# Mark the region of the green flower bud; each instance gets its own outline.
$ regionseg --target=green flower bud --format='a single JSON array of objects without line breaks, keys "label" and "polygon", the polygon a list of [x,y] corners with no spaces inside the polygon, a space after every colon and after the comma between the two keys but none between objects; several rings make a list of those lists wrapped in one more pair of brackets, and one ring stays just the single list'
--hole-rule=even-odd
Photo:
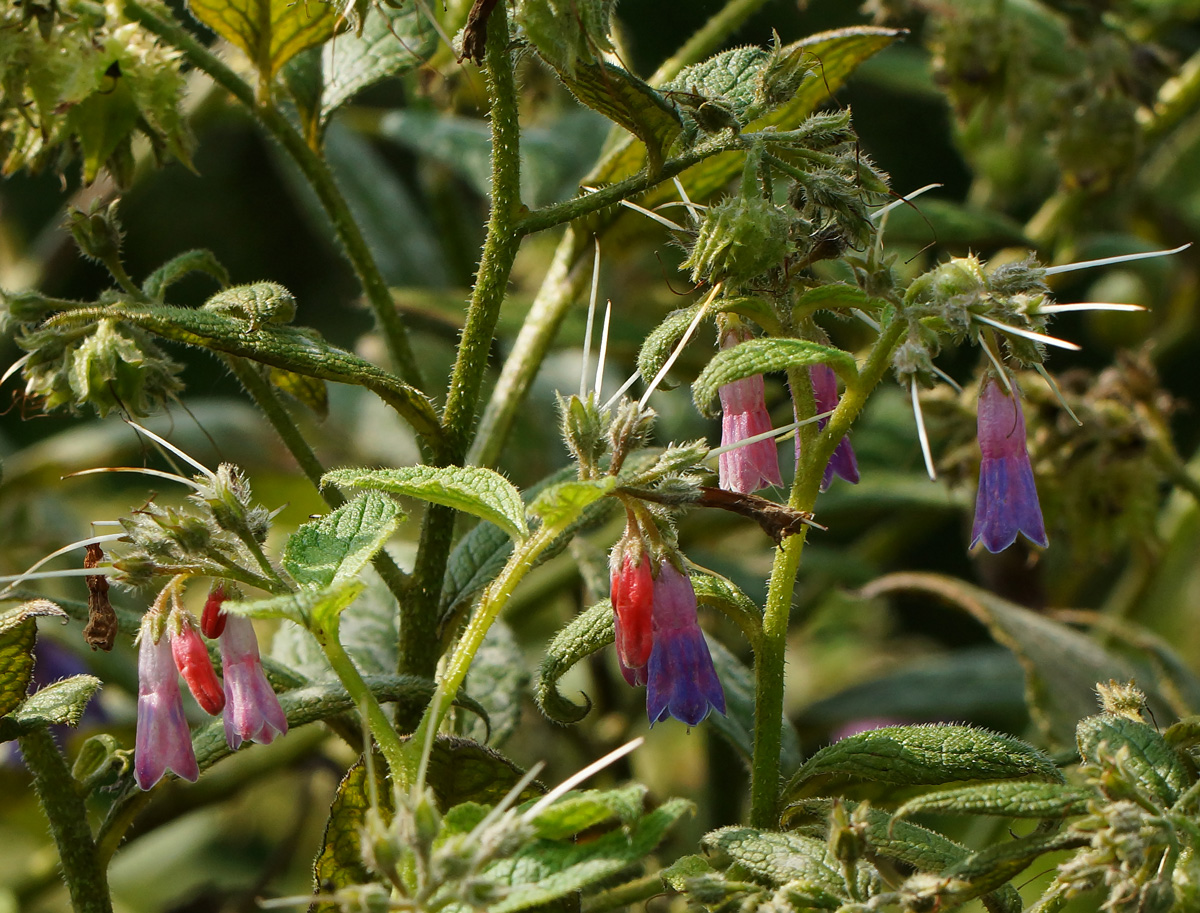
[{"label": "green flower bud", "polygon": [[751,196],[734,196],[709,207],[691,252],[682,265],[690,270],[693,282],[724,282],[735,285],[746,284],[782,262],[792,248],[790,237],[791,218],[783,209],[755,194]]},{"label": "green flower bud", "polygon": [[601,413],[592,394],[582,400],[577,396],[559,397],[558,404],[561,416],[561,430],[563,438],[572,455],[580,466],[581,478],[594,478],[598,473],[598,463],[607,450],[606,424],[609,417],[607,412]]},{"label": "green flower bud", "polygon": [[123,231],[117,216],[118,201],[114,201],[104,208],[94,203],[87,212],[74,207],[68,211],[67,226],[80,250],[86,257],[101,263],[110,263],[119,259]]},{"label": "green flower bud", "polygon": [[226,289],[208,299],[203,308],[248,321],[253,329],[269,324],[287,325],[294,319],[296,312],[296,300],[284,286],[271,282],[261,282]]}]

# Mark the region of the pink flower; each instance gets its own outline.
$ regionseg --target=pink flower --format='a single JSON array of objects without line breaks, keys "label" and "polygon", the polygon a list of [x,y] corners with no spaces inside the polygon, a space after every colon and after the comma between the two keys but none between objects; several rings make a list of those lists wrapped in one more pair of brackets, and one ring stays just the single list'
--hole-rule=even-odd
[{"label": "pink flower", "polygon": [[220,639],[226,701],[223,715],[226,738],[231,748],[237,749],[245,739],[263,744],[270,743],[276,735],[287,732],[287,720],[274,691],[265,676],[252,623],[247,618],[228,614],[225,628]]},{"label": "pink flower", "polygon": [[226,618],[222,608],[226,595],[223,583],[218,583],[210,590],[202,612],[200,625],[202,633],[210,639],[218,639],[225,628]]},{"label": "pink flower", "polygon": [[[770,418],[765,405],[765,390],[762,375],[755,375],[721,386],[719,392],[723,412],[721,447],[727,447],[772,429]],[[775,440],[768,438],[759,441],[722,452],[719,456],[719,484],[722,489],[747,494],[769,485],[782,486]],[[748,338],[749,334],[738,329],[725,334],[722,340],[722,348],[729,348]]]},{"label": "pink flower", "polygon": [[646,667],[650,658],[652,646],[652,603],[654,588],[650,559],[643,550],[637,535],[627,528],[625,536],[614,547],[610,556],[611,598],[614,615],[616,649],[622,674],[630,685],[646,684]]},{"label": "pink flower", "polygon": [[176,667],[199,705],[207,714],[214,715],[221,712],[226,702],[221,683],[214,670],[205,644],[190,615],[180,612],[173,612],[168,624],[170,628],[170,645]]},{"label": "pink flower", "polygon": [[996,553],[1012,545],[1020,531],[1034,544],[1047,548],[1048,543],[1026,444],[1026,429],[1019,399],[1008,395],[994,379],[989,377],[978,400],[978,438],[982,457],[971,547],[981,542],[989,552]]},{"label": "pink flower", "polygon": [[154,636],[155,619],[148,616],[141,629],[139,655],[139,687],[135,749],[135,775],[138,786],[145,791],[153,787],[169,769],[182,778],[194,782],[200,775],[183,709],[182,698],[169,638],[160,634],[156,643]]},{"label": "pink flower", "polygon": [[[820,488],[823,493],[828,489],[835,474],[853,485],[859,482],[859,473],[854,451],[847,436],[842,436],[825,469]],[[831,412],[837,407],[839,400],[836,375],[832,368],[823,363],[810,366],[810,375],[817,413]],[[820,419],[817,428],[823,430],[829,419]],[[797,434],[796,441],[797,461],[799,458],[800,438]]]},{"label": "pink flower", "polygon": [[690,579],[668,559],[663,559],[654,586],[653,613],[653,647],[649,661],[647,679],[647,713],[652,725],[671,716],[690,726],[697,726],[713,708],[724,715],[726,711],[725,697],[702,632],[697,622],[697,600]]}]

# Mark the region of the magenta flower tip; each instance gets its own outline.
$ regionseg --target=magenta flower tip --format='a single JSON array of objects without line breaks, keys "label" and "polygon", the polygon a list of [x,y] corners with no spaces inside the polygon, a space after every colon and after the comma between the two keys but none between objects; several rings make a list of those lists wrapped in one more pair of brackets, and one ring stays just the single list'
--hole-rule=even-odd
[{"label": "magenta flower tip", "polygon": [[694,589],[688,577],[667,559],[661,564],[655,592],[654,643],[647,670],[647,713],[651,724],[662,721],[671,716],[690,726],[696,726],[706,718],[713,708],[724,715],[726,711],[725,696],[702,632],[697,622],[697,605]]},{"label": "magenta flower tip", "polygon": [[199,771],[184,710],[169,638],[163,635],[156,644],[149,631],[144,625],[139,652],[139,687],[135,744],[135,779],[140,789],[150,790],[169,769],[180,777],[193,782],[198,779]]},{"label": "magenta flower tip", "polygon": [[1006,394],[995,381],[988,379],[979,399],[978,434],[982,457],[971,548],[981,542],[989,552],[996,553],[1013,545],[1019,532],[1036,545],[1047,548],[1048,542],[1026,444],[1025,422],[1019,400]]},{"label": "magenta flower tip", "polygon": [[[835,475],[852,484],[857,484],[860,478],[855,453],[848,436],[844,436],[839,442],[824,471],[820,488],[823,493],[828,489]],[[839,403],[836,374],[828,365],[822,363],[810,366],[810,377],[813,388],[814,400],[818,413],[832,412]],[[824,429],[829,419],[819,419],[818,429]],[[797,460],[799,459],[800,437],[796,436]]]},{"label": "magenta flower tip", "polygon": [[226,739],[231,748],[236,749],[246,740],[268,744],[279,734],[286,733],[288,727],[286,718],[278,699],[263,670],[253,626],[249,619],[229,614],[220,640],[226,701],[223,716]]}]

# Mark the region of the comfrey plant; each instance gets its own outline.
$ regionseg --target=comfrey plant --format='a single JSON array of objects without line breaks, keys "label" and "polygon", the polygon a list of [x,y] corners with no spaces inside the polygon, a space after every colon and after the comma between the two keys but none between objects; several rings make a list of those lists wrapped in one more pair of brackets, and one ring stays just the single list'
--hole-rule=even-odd
[{"label": "comfrey plant", "polygon": [[[922,398],[940,410],[953,387],[976,413],[977,446],[947,450],[942,467],[978,469],[973,527],[958,551],[1046,550],[1065,522],[1041,509],[1038,488],[1056,420],[1034,377],[1090,435],[1141,428],[1145,464],[1200,500],[1153,392],[1082,395],[1044,367],[1049,348],[1080,349],[1048,331],[1060,312],[1143,310],[1120,302],[1054,303],[1054,275],[1182,251],[1152,251],[1045,267],[1028,249],[903,259],[888,227],[921,193],[899,197],[865,151],[835,93],[856,67],[904,36],[900,30],[867,26],[716,52],[757,3],[735,0],[647,82],[622,65],[609,0],[455,4],[263,4],[257,0],[192,0],[189,11],[225,42],[219,54],[165,6],[129,0],[120,5],[28,5],[3,13],[5,168],[62,166],[78,151],[86,184],[104,168],[118,185],[135,179],[133,134],[148,135],[156,154],[187,160],[186,116],[176,107],[181,64],[253,116],[305,184],[359,281],[377,341],[350,350],[295,322],[316,312],[307,291],[266,280],[236,285],[215,253],[191,249],[136,279],[114,199],[71,209],[67,225],[81,253],[105,267],[113,282],[89,301],[5,291],[0,325],[22,353],[2,378],[23,380],[23,410],[120,415],[169,467],[90,466],[72,476],[139,473],[187,492],[149,493],[104,532],[64,547],[7,583],[17,607],[0,616],[0,740],[18,739],[77,911],[111,911],[107,867],[125,839],[158,840],[147,805],[175,796],[237,751],[219,797],[318,749],[344,769],[317,852],[311,894],[264,901],[326,910],[617,909],[669,891],[710,910],[951,910],[979,900],[990,912],[1022,909],[1015,877],[1044,854],[1057,853],[1055,875],[1026,894],[1045,912],[1093,890],[1108,911],[1186,911],[1196,904],[1196,680],[1168,647],[1106,615],[1106,636],[1132,643],[1130,659],[1067,626],[948,577],[900,573],[867,586],[863,599],[912,589],[961,607],[1021,657],[1036,745],[968,724],[892,725],[860,732],[803,756],[785,699],[785,674],[802,632],[790,626],[804,552],[834,495],[869,503],[884,471],[862,422],[870,402],[908,396],[929,477],[937,477],[936,447],[960,431],[924,422]],[[438,357],[386,279],[370,201],[350,202],[332,164],[355,118],[333,119],[357,91],[392,76],[447,100],[479,70],[489,118],[488,224],[444,390],[436,385]],[[747,808],[702,809],[702,853],[688,853],[674,827],[694,806],[641,785],[574,789],[641,743],[634,739],[550,791],[496,748],[526,731],[519,715],[524,696],[577,737],[543,727],[529,755],[552,759],[555,738],[592,758],[641,729],[689,747],[722,737],[749,767]],[[174,346],[216,357],[243,387],[324,507],[296,526],[253,496],[250,471],[227,461],[213,469],[137,421],[183,402],[185,369]],[[590,388],[592,328],[608,240],[647,237],[677,246],[691,303],[662,317],[639,342],[636,374],[605,400],[610,308]],[[576,100],[615,125],[602,157],[567,199],[538,206],[522,176],[532,150],[520,67],[550,71]],[[132,692],[132,678],[75,676],[27,695],[40,616],[86,621],[85,640],[137,671],[136,728],[103,733],[64,754],[47,727],[76,722],[97,690]],[[595,250],[580,393],[558,396],[559,432],[572,461],[538,482],[504,460],[560,325],[584,290]],[[329,382],[372,400],[414,443],[411,465],[325,467],[318,420],[338,411]],[[520,625],[525,580],[563,567],[591,598],[548,643]],[[497,344],[525,238],[560,227],[559,248],[510,348]],[[748,546],[713,569],[693,528],[737,517]],[[979,848],[907,819],[919,815],[974,816]],[[31,581],[83,576],[87,604],[27,591]],[[559,690],[587,667],[601,715]],[[1103,713],[1088,717],[1093,683],[1141,674],[1149,683],[1102,685]],[[770,558],[762,606],[738,585]],[[86,548],[83,568],[44,572],[45,561]],[[1182,719],[1161,733],[1144,718],[1145,702]],[[996,817],[1038,822],[1017,836],[985,824]],[[200,281],[217,289],[197,307],[183,293]],[[543,658],[531,689],[523,665],[533,651]],[[77,86],[56,62],[75,55]],[[689,379],[691,403],[668,386]],[[326,728],[346,744],[325,752]],[[489,361],[507,351],[489,388]]]}]

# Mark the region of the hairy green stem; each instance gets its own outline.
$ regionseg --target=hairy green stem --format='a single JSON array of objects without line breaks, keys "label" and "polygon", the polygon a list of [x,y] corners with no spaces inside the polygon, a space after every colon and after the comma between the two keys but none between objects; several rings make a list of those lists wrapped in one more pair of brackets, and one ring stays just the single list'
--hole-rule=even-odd
[{"label": "hairy green stem", "polygon": [[[255,366],[242,359],[224,355],[223,360],[266,417],[308,479],[331,509],[336,509],[345,503],[345,498],[338,489],[332,486],[322,487],[321,481],[324,471],[314,452],[269,382]],[[407,577],[387,552],[381,551],[374,558],[373,565],[395,598],[400,601],[407,597]]]},{"label": "hairy green stem", "polygon": [[515,588],[532,568],[537,558],[569,526],[569,521],[549,526],[544,526],[515,547],[504,567],[484,592],[438,682],[437,689],[408,745],[406,768],[410,784],[414,782],[420,765],[420,755],[431,731],[436,732],[464,681],[471,664],[493,622],[508,602]]},{"label": "hairy green stem", "polygon": [[660,873],[654,872],[633,881],[584,897],[581,902],[580,913],[602,913],[645,901],[665,893],[663,881]]},{"label": "hairy green stem", "polygon": [[125,0],[125,15],[185,54],[189,61],[242,102],[292,158],[320,201],[364,290],[397,371],[406,382],[418,388],[423,388],[422,376],[402,320],[381,272],[326,162],[314,151],[280,111],[271,104],[261,104],[253,88],[177,23],[161,17],[135,0]]},{"label": "hairy green stem", "polygon": [[[786,642],[793,592],[807,533],[807,528],[802,533],[788,538],[776,550],[770,578],[762,628],[761,647],[755,658],[755,710],[751,794],[751,825],[762,828],[773,828],[778,825],[779,809],[780,770]],[[885,327],[855,381],[847,386],[837,408],[822,432],[814,438],[802,441],[802,457],[789,499],[789,506],[802,510],[813,510],[824,469],[838,443],[865,406],[870,395],[888,369],[893,351],[903,337],[908,322],[896,315]],[[802,391],[805,385],[798,383],[792,389]]]},{"label": "hairy green stem", "polygon": [[[520,209],[520,130],[517,92],[509,41],[508,16],[505,4],[499,2],[488,17],[484,69],[490,100],[492,158],[491,211],[477,275],[450,379],[442,422],[446,443],[436,462],[443,465],[463,463],[476,417],[488,356],[521,236],[518,226]],[[438,615],[441,590],[453,532],[455,513],[448,508],[431,505],[425,515],[412,576],[411,594],[403,615],[398,672],[432,677],[438,657]]]},{"label": "hairy green stem", "polygon": [[311,632],[319,644],[337,677],[366,718],[366,722],[390,769],[394,781],[399,788],[406,789],[414,782],[405,778],[404,755],[403,744],[390,719],[341,644],[336,620],[332,626],[310,628]]},{"label": "hairy green stem", "polygon": [[87,821],[87,812],[83,798],[63,756],[46,727],[36,727],[19,736],[20,749],[33,776],[33,785],[46,816],[58,851],[64,877],[75,913],[111,913],[112,907],[104,869],[98,857],[93,836]]}]

